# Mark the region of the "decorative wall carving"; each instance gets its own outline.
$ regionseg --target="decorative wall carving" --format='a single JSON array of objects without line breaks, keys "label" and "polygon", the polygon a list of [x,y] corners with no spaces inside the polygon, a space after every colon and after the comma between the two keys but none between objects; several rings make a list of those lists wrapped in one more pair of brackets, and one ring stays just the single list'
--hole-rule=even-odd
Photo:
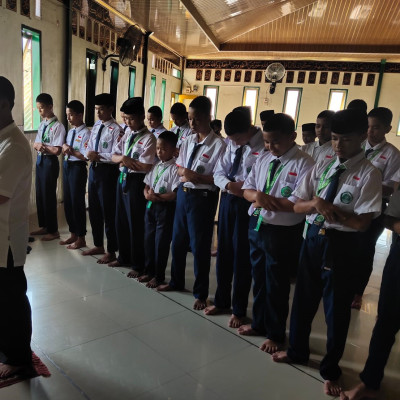
[{"label": "decorative wall carving", "polygon": [[86,39],[88,42],[92,42],[92,21],[89,17],[87,20],[86,31]]},{"label": "decorative wall carving", "polygon": [[196,71],[196,79],[197,81],[201,81],[202,79],[202,75],[203,71],[200,69]]},{"label": "decorative wall carving", "polygon": [[367,79],[366,87],[367,86],[374,86],[375,82],[375,74],[368,74]]},{"label": "decorative wall carving", "polygon": [[317,75],[317,72],[315,71],[311,71],[310,73],[309,71],[308,83],[311,84],[315,84]]},{"label": "decorative wall carving", "polygon": [[[20,12],[22,16],[30,17],[30,0],[21,0],[20,3]],[[0,0],[0,4],[1,6],[1,2]]]},{"label": "decorative wall carving", "polygon": [[218,82],[221,81],[222,73],[222,71],[220,70],[216,70],[215,73],[215,78],[214,80]]},{"label": "decorative wall carving", "polygon": [[12,11],[17,12],[17,1],[15,0],[6,0],[6,8]]},{"label": "decorative wall carving", "polygon": [[350,85],[351,81],[351,78],[352,74],[350,73],[344,73],[343,78],[343,85]]},{"label": "decorative wall carving", "polygon": [[244,83],[245,81],[246,83],[251,82],[252,76],[252,71],[245,71],[244,79]]},{"label": "decorative wall carving", "polygon": [[83,39],[85,38],[85,27],[86,23],[85,22],[85,16],[82,14],[80,14],[79,23],[79,37]]},{"label": "decorative wall carving", "polygon": [[357,73],[356,72],[355,77],[354,85],[359,86],[363,85],[362,84],[363,78],[363,74],[361,73]]},{"label": "decorative wall carving", "polygon": [[97,45],[98,45],[99,39],[99,24],[96,22],[94,22],[93,37],[93,43]]},{"label": "decorative wall carving", "polygon": [[207,70],[205,71],[204,80],[206,81],[210,81],[211,79],[211,70]]},{"label": "decorative wall carving", "polygon": [[72,10],[72,15],[71,19],[72,31],[73,35],[77,36],[78,24],[78,14],[76,10]]},{"label": "decorative wall carving", "polygon": [[236,72],[235,70],[234,78],[234,82],[240,82],[241,80],[242,71],[238,70]]},{"label": "decorative wall carving", "polygon": [[255,74],[255,82],[257,83],[261,83],[262,79],[262,76],[263,72],[261,71],[256,71]]},{"label": "decorative wall carving", "polygon": [[298,73],[297,82],[299,84],[303,84],[305,81],[305,73],[306,75],[305,71],[301,71]]},{"label": "decorative wall carving", "polygon": [[326,84],[328,79],[328,72],[321,72],[320,77],[319,83],[322,84]]},{"label": "decorative wall carving", "polygon": [[294,79],[294,71],[287,71],[286,76],[286,83],[293,83]]},{"label": "decorative wall carving", "polygon": [[225,82],[229,82],[231,79],[231,72],[230,70],[226,70],[224,76],[224,80]]},{"label": "decorative wall carving", "polygon": [[338,84],[339,80],[339,76],[340,76],[339,72],[333,72],[331,78],[331,84]]}]

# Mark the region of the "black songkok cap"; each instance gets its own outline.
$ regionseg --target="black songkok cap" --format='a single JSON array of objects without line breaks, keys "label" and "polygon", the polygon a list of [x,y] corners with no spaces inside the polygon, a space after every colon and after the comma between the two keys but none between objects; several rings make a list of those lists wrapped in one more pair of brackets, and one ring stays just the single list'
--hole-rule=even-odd
[{"label": "black songkok cap", "polygon": [[103,94],[96,95],[94,99],[95,101],[95,105],[99,106],[103,105],[104,106],[114,106],[114,98],[111,94],[107,93],[101,93]]},{"label": "black songkok cap", "polygon": [[6,99],[9,103],[10,107],[10,109],[12,109],[14,105],[15,96],[15,92],[14,88],[12,84],[8,79],[3,76],[0,76],[0,98]]},{"label": "black songkok cap", "polygon": [[306,123],[302,125],[302,129],[303,133],[305,131],[315,131],[315,125],[317,124],[313,123]]},{"label": "black songkok cap", "polygon": [[267,121],[269,117],[270,118],[273,114],[274,116],[274,110],[265,110],[260,112],[260,120],[263,121]]},{"label": "black songkok cap", "polygon": [[225,133],[229,136],[239,133],[246,133],[251,126],[251,120],[249,114],[245,111],[238,108],[226,115],[224,122],[224,129]]},{"label": "black songkok cap", "polygon": [[357,109],[347,109],[336,112],[332,120],[332,125],[331,129],[333,133],[338,134],[349,134],[353,133],[362,134],[366,133],[368,129],[368,119],[367,115],[364,111]]},{"label": "black songkok cap", "polygon": [[134,97],[126,100],[121,107],[120,111],[126,114],[131,115],[144,115],[145,111],[143,101],[144,100],[140,97]]}]

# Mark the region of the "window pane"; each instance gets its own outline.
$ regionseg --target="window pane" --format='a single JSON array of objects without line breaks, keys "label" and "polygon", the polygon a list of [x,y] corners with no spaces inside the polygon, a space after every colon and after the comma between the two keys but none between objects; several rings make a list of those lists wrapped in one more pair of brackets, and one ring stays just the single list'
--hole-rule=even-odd
[{"label": "window pane", "polygon": [[297,127],[297,121],[299,112],[299,108],[301,97],[301,89],[286,89],[285,96],[284,107],[283,112],[289,115],[294,119],[294,120]]},{"label": "window pane", "polygon": [[130,67],[129,72],[130,70],[129,83],[129,88],[128,97],[134,97],[135,85],[136,69],[132,67]]},{"label": "window pane", "polygon": [[331,90],[329,99],[328,108],[330,110],[337,111],[342,110],[344,109],[347,92],[346,90]]},{"label": "window pane", "polygon": [[166,86],[166,80],[164,79],[162,80],[161,95],[161,102],[160,107],[162,111],[163,115],[164,113],[165,98]]},{"label": "window pane", "polygon": [[253,124],[255,122],[256,114],[258,99],[258,94],[259,90],[255,88],[245,88],[244,91],[243,106],[247,106],[251,108],[251,112],[252,122]]},{"label": "window pane", "polygon": [[212,104],[211,114],[211,118],[214,119],[216,118],[216,113],[218,97],[218,87],[216,86],[206,86],[204,89],[204,95],[210,99]]},{"label": "window pane", "polygon": [[156,76],[154,75],[152,75],[151,78],[150,96],[150,103],[149,101],[150,106],[153,106],[154,104],[155,98],[156,80]]}]

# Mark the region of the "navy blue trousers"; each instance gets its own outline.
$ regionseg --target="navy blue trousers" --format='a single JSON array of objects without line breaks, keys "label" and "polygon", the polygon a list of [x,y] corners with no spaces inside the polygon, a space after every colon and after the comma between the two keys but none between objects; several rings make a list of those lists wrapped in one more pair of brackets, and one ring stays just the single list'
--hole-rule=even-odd
[{"label": "navy blue trousers", "polygon": [[303,223],[292,226],[285,226],[265,224],[261,225],[258,232],[254,230],[257,224],[258,217],[251,216],[248,233],[250,245],[250,256],[253,278],[253,295],[254,295],[252,328],[272,340],[278,342],[284,342],[285,338],[286,325],[289,309],[290,277],[290,271],[293,270],[293,265],[298,263],[302,237]]},{"label": "navy blue trousers", "polygon": [[360,232],[360,239],[363,245],[359,255],[358,266],[359,271],[355,285],[355,294],[362,296],[369,281],[369,279],[373,270],[373,265],[376,243],[378,239],[384,230],[384,214],[383,214],[387,207],[385,199],[382,204],[382,213],[379,217],[372,220],[368,229],[364,232]]},{"label": "navy blue trousers", "polygon": [[360,375],[361,380],[371,389],[378,390],[384,374],[384,369],[395,341],[395,337],[400,328],[400,238],[397,238],[391,249],[384,268],[378,306],[378,317],[373,332],[370,344],[369,353],[364,369]]},{"label": "navy blue trousers", "polygon": [[288,355],[294,362],[307,362],[310,354],[309,341],[312,323],[322,297],[327,327],[327,337],[326,354],[320,364],[320,374],[326,380],[337,380],[341,374],[341,370],[338,364],[342,356],[345,346],[351,314],[350,306],[354,295],[354,282],[357,271],[355,267],[359,253],[360,237],[359,232],[343,232],[335,230],[326,230],[326,235],[320,235],[318,226],[311,224],[308,230],[307,235],[302,247],[290,322],[290,330]]},{"label": "navy blue trousers", "polygon": [[135,270],[142,273],[144,269],[144,220],[146,201],[143,193],[145,185],[143,182],[145,174],[139,173],[127,173],[125,193],[122,189],[122,184],[117,183],[117,202],[116,219],[115,219],[119,251],[118,260],[121,264],[129,265]]},{"label": "navy blue trousers", "polygon": [[173,226],[176,204],[175,200],[170,202],[153,202],[150,208],[146,208],[145,219],[145,274],[156,278],[157,283],[162,284],[165,280],[165,272],[167,265],[172,237]]},{"label": "navy blue trousers", "polygon": [[116,235],[115,224],[116,194],[116,186],[119,173],[118,165],[114,164],[104,164],[98,163],[95,167],[91,164],[89,172],[89,183],[88,187],[89,199],[89,216],[92,229],[94,244],[97,247],[102,247],[104,244],[104,230],[107,238],[107,252],[116,252],[118,248]]},{"label": "navy blue trousers", "polygon": [[38,223],[41,228],[46,228],[48,233],[53,233],[58,231],[57,208],[57,197],[56,193],[57,189],[57,181],[59,174],[59,161],[57,156],[53,155],[41,155],[41,161],[36,163],[36,177],[35,181],[36,187],[36,203],[37,207]]},{"label": "navy blue trousers", "polygon": [[250,204],[247,200],[225,192],[221,194],[218,223],[218,247],[216,267],[217,283],[217,288],[214,303],[216,307],[226,309],[230,308],[232,303],[233,314],[239,317],[245,316],[247,310],[248,298],[252,280],[248,234],[249,219],[248,212]]},{"label": "navy blue trousers", "polygon": [[69,231],[77,236],[81,237],[86,235],[86,211],[85,196],[87,177],[87,166],[85,161],[64,161],[63,166],[63,180],[64,202],[64,209],[67,222],[69,227]]},{"label": "navy blue trousers", "polygon": [[0,302],[2,306],[0,322],[0,362],[12,365],[30,365],[32,362],[32,356],[30,344],[32,331],[31,314],[31,309],[29,301],[26,295],[27,287],[27,283],[23,268],[23,266],[14,266],[14,263],[11,249],[9,249],[8,256],[7,268],[0,268]]},{"label": "navy blue trousers", "polygon": [[193,290],[194,297],[201,300],[206,300],[208,296],[210,263],[211,259],[211,246],[215,214],[218,200],[218,192],[202,190],[192,190],[184,193],[182,184],[178,189],[171,250],[172,254],[171,275],[170,286],[177,290],[183,290],[185,286],[185,272],[187,251],[189,244],[194,258],[194,268],[195,280]]}]

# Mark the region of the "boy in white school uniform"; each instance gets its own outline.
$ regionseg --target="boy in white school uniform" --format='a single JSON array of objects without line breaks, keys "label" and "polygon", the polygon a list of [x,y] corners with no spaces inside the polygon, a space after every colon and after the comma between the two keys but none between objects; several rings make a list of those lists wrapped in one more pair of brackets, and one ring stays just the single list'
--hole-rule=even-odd
[{"label": "boy in white school uniform", "polygon": [[312,157],[316,163],[325,159],[331,159],[335,156],[331,143],[331,125],[333,116],[336,112],[329,110],[325,110],[320,113],[317,117],[315,127],[315,131],[317,140],[308,144],[303,145],[300,149]]},{"label": "boy in white school uniform", "polygon": [[244,110],[236,109],[226,116],[224,123],[224,129],[229,138],[227,149],[218,161],[214,177],[215,184],[222,190],[219,209],[218,226],[218,244],[216,270],[218,284],[213,305],[208,307],[203,311],[207,315],[213,315],[223,312],[229,311],[232,304],[232,314],[227,325],[233,328],[237,328],[242,324],[247,312],[248,298],[251,285],[251,266],[249,252],[248,230],[249,220],[248,211],[250,204],[243,196],[242,186],[257,159],[264,152],[264,142],[262,130],[252,125],[250,115]]},{"label": "boy in white school uniform", "polygon": [[172,252],[171,279],[169,285],[161,285],[157,289],[161,291],[174,290],[184,290],[185,284],[185,274],[187,250],[190,244],[194,259],[194,265],[195,281],[193,291],[195,302],[193,308],[197,310],[203,310],[207,305],[209,285],[209,275],[211,256],[210,252],[215,215],[218,199],[218,189],[214,184],[213,174],[218,160],[226,149],[225,142],[210,129],[211,115],[211,102],[206,96],[199,96],[190,103],[189,110],[189,120],[194,134],[188,137],[182,144],[177,162],[181,184],[178,190],[171,251]]},{"label": "boy in white school uniform", "polygon": [[120,110],[124,113],[129,129],[113,151],[112,160],[120,165],[120,173],[117,186],[117,195],[116,226],[119,252],[117,260],[108,264],[112,267],[123,265],[129,266],[133,270],[128,273],[128,277],[137,278],[143,273],[145,265],[144,244],[144,219],[146,203],[144,195],[144,178],[146,174],[152,167],[155,161],[156,145],[156,139],[144,124],[145,114],[142,97],[135,97],[126,100]]},{"label": "boy in white school uniform", "polygon": [[36,99],[36,104],[43,122],[39,126],[33,147],[38,152],[36,164],[36,199],[38,222],[40,229],[32,232],[31,235],[44,235],[41,240],[47,241],[59,238],[57,214],[57,181],[59,174],[59,161],[58,156],[60,155],[65,138],[65,127],[58,120],[53,111],[53,99],[48,93],[42,93]]},{"label": "boy in white school uniform", "polygon": [[70,233],[69,238],[60,242],[61,245],[67,245],[67,249],[78,249],[86,246],[85,236],[86,234],[86,209],[85,198],[87,178],[87,165],[85,156],[90,136],[90,132],[87,128],[83,121],[84,110],[84,106],[80,101],[74,100],[67,104],[66,112],[68,121],[72,126],[67,135],[62,149],[64,157],[63,169],[64,210]]},{"label": "boy in white school uniform", "polygon": [[239,334],[246,335],[265,335],[267,339],[261,344],[260,349],[268,353],[274,353],[285,341],[286,322],[289,309],[290,273],[298,263],[298,258],[302,241],[302,236],[304,215],[295,214],[293,210],[293,204],[290,200],[292,192],[298,187],[303,178],[314,163],[311,157],[299,150],[295,143],[296,136],[294,121],[289,115],[278,113],[270,117],[263,127],[264,142],[268,146],[269,152],[265,152],[259,157],[242,187],[245,199],[252,203],[249,209],[250,220],[248,234],[250,245],[250,258],[252,266],[254,303],[253,304],[253,320],[251,325],[242,325],[238,330]]},{"label": "boy in white school uniform", "polygon": [[[95,96],[95,109],[99,120],[93,126],[87,148],[86,157],[91,162],[89,173],[88,193],[89,197],[89,217],[92,229],[94,247],[88,250],[83,251],[82,256],[90,255],[105,254],[96,262],[100,264],[106,264],[116,259],[116,252],[118,248],[115,227],[116,187],[119,170],[117,164],[112,161],[112,154],[114,146],[118,143],[118,137],[120,133],[120,127],[111,115],[114,109],[114,100],[112,94],[104,93]],[[107,248],[104,247],[104,231],[107,239]]]},{"label": "boy in white school uniform", "polygon": [[292,195],[295,202],[295,213],[307,213],[306,236],[302,247],[290,323],[289,350],[273,353],[273,361],[282,362],[307,363],[310,355],[309,339],[312,323],[322,297],[327,327],[327,337],[326,354],[320,364],[320,373],[324,381],[324,390],[327,395],[338,396],[341,390],[338,380],[341,374],[339,363],[345,347],[351,312],[350,307],[354,291],[354,285],[357,275],[356,264],[361,245],[360,232],[367,229],[373,217],[379,214],[381,206],[381,179],[379,171],[366,160],[361,145],[365,139],[368,126],[367,115],[362,110],[348,109],[336,113],[332,121],[332,143],[336,156],[331,160],[326,160],[317,164],[305,177],[300,186]]},{"label": "boy in white school uniform", "polygon": [[149,126],[150,133],[151,132],[155,136],[156,140],[160,134],[161,133],[167,130],[166,129],[163,125],[162,122],[163,117],[161,108],[158,106],[153,106],[148,109],[147,114],[147,119]]},{"label": "boy in white school uniform", "polygon": [[373,263],[374,259],[376,242],[384,229],[384,212],[386,208],[390,197],[393,192],[395,183],[393,177],[396,172],[400,170],[400,151],[393,145],[387,142],[385,137],[391,130],[391,125],[393,114],[388,108],[382,107],[378,107],[370,111],[368,115],[368,127],[367,140],[363,143],[363,147],[366,157],[374,166],[380,170],[382,177],[382,214],[373,220],[367,231],[362,233],[362,240],[364,244],[358,263],[359,269],[359,276],[355,288],[355,296],[351,307],[355,309],[360,309],[362,304],[362,297],[373,269]]},{"label": "boy in white school uniform", "polygon": [[193,133],[191,129],[190,125],[188,121],[188,116],[186,106],[182,103],[177,102],[171,107],[170,114],[171,118],[174,122],[174,126],[170,130],[178,136],[177,147],[179,149],[183,141]]},{"label": "boy in white school uniform", "polygon": [[178,167],[175,163],[174,155],[176,151],[176,144],[178,138],[175,133],[168,131],[164,131],[159,136],[157,140],[156,151],[158,161],[146,175],[144,181],[146,185],[144,191],[144,195],[147,201],[145,216],[145,269],[144,274],[137,279],[141,282],[147,282],[146,287],[153,288],[165,283],[165,272],[167,265],[172,235],[176,203],[176,193],[179,183]]}]

